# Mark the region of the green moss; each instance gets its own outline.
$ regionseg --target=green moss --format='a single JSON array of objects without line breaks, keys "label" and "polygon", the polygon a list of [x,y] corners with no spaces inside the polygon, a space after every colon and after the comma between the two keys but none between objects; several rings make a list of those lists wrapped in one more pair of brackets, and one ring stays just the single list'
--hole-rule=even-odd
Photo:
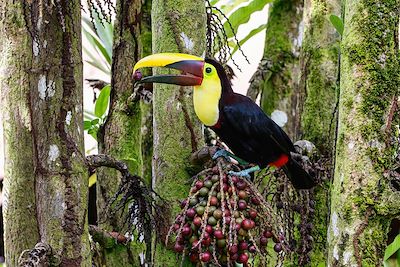
[{"label": "green moss", "polygon": [[286,98],[290,99],[293,89],[290,85],[292,80],[296,79],[292,73],[292,64],[298,61],[298,57],[292,53],[294,49],[292,40],[298,33],[297,27],[301,20],[302,14],[297,10],[301,5],[300,1],[296,0],[287,1],[283,0],[279,0],[274,2],[270,13],[267,26],[263,59],[267,61],[267,65],[268,71],[263,83],[261,105],[264,111],[269,114],[275,110],[279,106],[279,102]]},{"label": "green moss", "polygon": [[[345,32],[342,45],[341,100],[339,111],[339,139],[337,143],[337,151],[335,176],[336,180],[343,179],[343,193],[339,196],[332,193],[333,202],[332,209],[340,214],[345,219],[341,229],[360,227],[361,223],[366,221],[366,212],[371,210],[367,225],[361,232],[360,237],[356,237],[359,241],[360,254],[362,258],[362,266],[375,266],[381,262],[385,245],[387,229],[391,218],[397,214],[400,209],[400,202],[393,199],[399,199],[388,185],[384,173],[394,165],[394,152],[398,145],[387,141],[393,137],[394,132],[394,125],[398,124],[398,118],[394,117],[392,124],[393,129],[386,129],[386,122],[392,99],[398,92],[398,85],[400,81],[398,72],[399,66],[398,48],[396,44],[398,25],[398,18],[393,17],[399,6],[400,1],[384,1],[380,2],[365,0],[363,1],[346,1]],[[339,254],[345,250],[355,253],[351,237]],[[330,244],[337,244],[341,241],[334,237]],[[356,258],[352,257],[350,262],[356,262]],[[339,184],[335,181],[335,188]]]},{"label": "green moss", "polygon": [[[189,187],[187,182],[190,176],[187,172],[189,165],[189,158],[192,152],[192,145],[190,132],[186,125],[181,106],[187,107],[190,119],[197,141],[201,146],[202,138],[200,123],[193,113],[192,100],[189,94],[191,88],[185,88],[184,96],[180,98],[179,87],[168,85],[154,85],[153,96],[154,140],[153,180],[155,189],[171,206],[172,215],[165,211],[165,220],[172,222],[172,217],[179,211],[178,200],[187,197]],[[166,52],[180,52],[198,55],[202,55],[205,50],[205,6],[203,1],[199,0],[189,2],[182,0],[177,1],[169,0],[157,0],[152,4],[153,53]],[[155,252],[155,266],[172,266],[179,265],[179,260],[173,252],[163,247],[164,240],[158,239]],[[182,39],[184,33],[193,43],[193,48],[187,47]],[[167,69],[155,69],[155,74],[168,73]]]}]

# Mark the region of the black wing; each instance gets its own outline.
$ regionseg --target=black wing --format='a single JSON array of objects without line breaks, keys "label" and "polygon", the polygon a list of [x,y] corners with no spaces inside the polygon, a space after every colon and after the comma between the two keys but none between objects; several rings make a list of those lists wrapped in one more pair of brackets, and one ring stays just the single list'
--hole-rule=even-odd
[{"label": "black wing", "polygon": [[292,142],[285,132],[271,119],[264,113],[260,107],[247,97],[237,94],[235,96],[235,101],[224,105],[223,110],[224,124],[227,123],[235,132],[240,134],[242,138],[246,138],[249,140],[248,144],[256,151],[260,153],[265,153],[280,154],[284,153],[290,155],[290,151],[294,151],[294,147]]}]

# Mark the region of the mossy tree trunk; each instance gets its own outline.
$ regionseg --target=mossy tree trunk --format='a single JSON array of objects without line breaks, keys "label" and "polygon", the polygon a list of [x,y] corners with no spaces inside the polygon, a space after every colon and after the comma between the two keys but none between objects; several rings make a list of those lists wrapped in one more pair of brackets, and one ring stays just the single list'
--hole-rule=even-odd
[{"label": "mossy tree trunk", "polygon": [[[194,114],[192,102],[192,88],[156,84],[154,88],[153,106],[154,110],[153,129],[154,139],[153,173],[153,188],[172,205],[172,210],[166,210],[162,216],[167,222],[171,223],[172,217],[178,210],[178,200],[186,197],[189,189],[188,180],[191,176],[189,162],[189,157],[194,150],[203,145],[201,126]],[[205,25],[206,19],[205,2],[201,0],[190,1],[182,0],[155,0],[152,5],[153,52],[181,52],[201,56],[205,51]],[[177,255],[163,246],[165,235],[156,240],[155,266],[179,266]],[[171,70],[155,69],[157,74],[168,72]]]},{"label": "mossy tree trunk", "polygon": [[340,96],[339,101],[339,115],[334,182],[332,190],[331,215],[328,235],[329,245],[328,264],[332,266],[374,266],[381,265],[387,239],[387,233],[392,218],[400,214],[400,193],[392,175],[396,164],[399,160],[399,139],[398,129],[400,121],[398,110],[400,75],[399,74],[399,11],[400,1],[347,0],[345,8],[344,33],[342,43]]},{"label": "mossy tree trunk", "polygon": [[61,266],[91,266],[91,261],[87,219],[87,197],[88,189],[87,170],[84,163],[82,100],[82,72],[80,10],[80,1],[2,1],[0,5],[1,52],[2,71],[0,77],[6,152],[6,166],[4,211],[5,223],[6,255],[7,265],[14,266],[22,250],[32,248],[36,242],[42,242],[51,246],[52,252]]},{"label": "mossy tree trunk", "polygon": [[337,116],[336,108],[339,89],[338,81],[339,61],[339,51],[340,37],[328,19],[331,14],[340,15],[341,9],[339,0],[330,1],[326,0],[305,0],[303,21],[304,25],[304,38],[300,58],[301,74],[298,108],[298,119],[296,123],[299,123],[297,137],[311,141],[316,147],[319,153],[319,162],[325,170],[324,175],[321,179],[321,184],[309,192],[311,198],[315,202],[314,213],[310,218],[313,225],[311,235],[315,241],[312,245],[313,249],[310,253],[310,261],[312,265],[325,261],[327,253],[327,226],[329,221],[330,191],[333,174],[333,158]]},{"label": "mossy tree trunk", "polygon": [[[267,114],[279,109],[286,113],[288,121],[284,128],[293,140],[305,139],[314,143],[320,153],[321,161],[326,169],[327,177],[322,177],[322,184],[310,192],[308,197],[315,201],[314,215],[309,214],[307,220],[313,224],[313,229],[310,233],[315,241],[312,245],[314,249],[309,253],[311,265],[325,261],[327,252],[326,247],[326,237],[329,212],[329,200],[331,179],[333,171],[333,157],[336,123],[335,107],[337,102],[338,82],[339,35],[328,20],[330,14],[340,15],[340,1],[304,0],[306,1],[277,1],[272,5],[268,21],[264,56],[258,71],[254,76],[254,80],[248,94],[255,94],[257,88],[261,89],[261,106]],[[299,265],[298,257],[285,261],[285,265]],[[262,68],[264,73],[260,75]],[[279,115],[277,119],[283,119]]]},{"label": "mossy tree trunk", "polygon": [[[151,142],[151,128],[145,128],[151,109],[148,104],[143,103],[139,97],[133,99],[129,98],[134,92],[132,73],[133,66],[139,59],[151,53],[151,26],[150,22],[151,10],[151,1],[134,0],[126,1],[117,1],[117,16],[114,31],[114,41],[112,69],[110,111],[106,122],[99,136],[99,153],[107,154],[124,161],[128,164],[131,173],[148,177],[150,168],[144,166],[144,159],[151,158],[151,149],[143,149],[141,144]],[[124,234],[129,229],[124,225],[126,213],[119,213],[111,218],[105,209],[110,199],[115,193],[121,180],[120,173],[112,169],[103,169],[98,172],[97,189],[97,202],[99,223],[104,230],[115,231]],[[123,245],[116,245],[113,249],[104,251],[103,265],[112,266],[137,266],[141,265],[139,254],[143,261],[146,252],[146,244],[135,240],[127,246]],[[151,241],[147,240],[147,246],[151,246]],[[146,256],[151,257],[150,250]]]},{"label": "mossy tree trunk", "polygon": [[252,78],[250,87],[247,94],[250,97],[254,100],[261,94],[261,100],[260,105],[268,115],[275,111],[274,116],[277,115],[279,119],[288,121],[284,127],[285,131],[293,138],[296,134],[296,111],[299,93],[300,71],[299,59],[303,36],[304,25],[302,21],[303,15],[303,0],[277,0],[271,5],[266,32],[264,54],[260,64],[258,70]]}]

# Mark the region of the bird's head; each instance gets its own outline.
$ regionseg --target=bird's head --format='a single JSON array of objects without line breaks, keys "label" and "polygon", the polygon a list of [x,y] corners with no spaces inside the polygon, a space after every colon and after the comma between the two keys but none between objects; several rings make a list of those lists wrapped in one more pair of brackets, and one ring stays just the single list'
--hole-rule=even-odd
[{"label": "bird's head", "polygon": [[177,75],[169,74],[147,76],[137,82],[142,83],[157,83],[172,84],[184,86],[193,86],[194,90],[193,98],[195,111],[200,120],[207,126],[211,126],[217,123],[219,114],[218,106],[222,93],[232,91],[230,82],[222,65],[217,61],[210,59],[206,59],[188,54],[176,53],[161,53],[148,56],[138,61],[134,67],[134,74],[139,68],[150,67],[165,67],[182,71]]},{"label": "bird's head", "polygon": [[204,82],[212,80],[217,81],[220,83],[228,79],[223,66],[217,61],[210,59],[205,59],[192,55],[180,53],[158,53],[160,54],[155,54],[145,57],[136,63],[134,67],[134,72],[141,68],[148,67],[163,67],[175,69],[181,71],[181,74],[177,74],[175,75],[169,74],[150,76],[145,77],[137,82],[142,83],[157,83],[172,84],[184,86],[201,86]]}]

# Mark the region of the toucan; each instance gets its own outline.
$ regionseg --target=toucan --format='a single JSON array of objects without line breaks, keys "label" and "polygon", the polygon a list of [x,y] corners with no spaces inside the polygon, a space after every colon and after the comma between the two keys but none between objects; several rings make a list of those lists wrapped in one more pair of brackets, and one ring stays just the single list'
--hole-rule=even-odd
[{"label": "toucan", "polygon": [[222,65],[215,60],[208,58],[204,59],[193,55],[178,53],[160,53],[147,56],[137,62],[134,67],[134,72],[143,67],[165,67],[180,70],[180,74],[157,75],[144,77],[138,82],[143,83],[161,83],[185,86],[193,86],[193,104],[196,115],[204,125],[212,129],[236,156],[250,163],[257,164],[252,170],[272,166],[283,169],[296,189],[309,189],[316,185],[315,181],[290,154],[295,151],[293,143],[284,131],[273,120],[268,117],[258,105],[246,96],[236,93],[232,90],[231,83]]}]

